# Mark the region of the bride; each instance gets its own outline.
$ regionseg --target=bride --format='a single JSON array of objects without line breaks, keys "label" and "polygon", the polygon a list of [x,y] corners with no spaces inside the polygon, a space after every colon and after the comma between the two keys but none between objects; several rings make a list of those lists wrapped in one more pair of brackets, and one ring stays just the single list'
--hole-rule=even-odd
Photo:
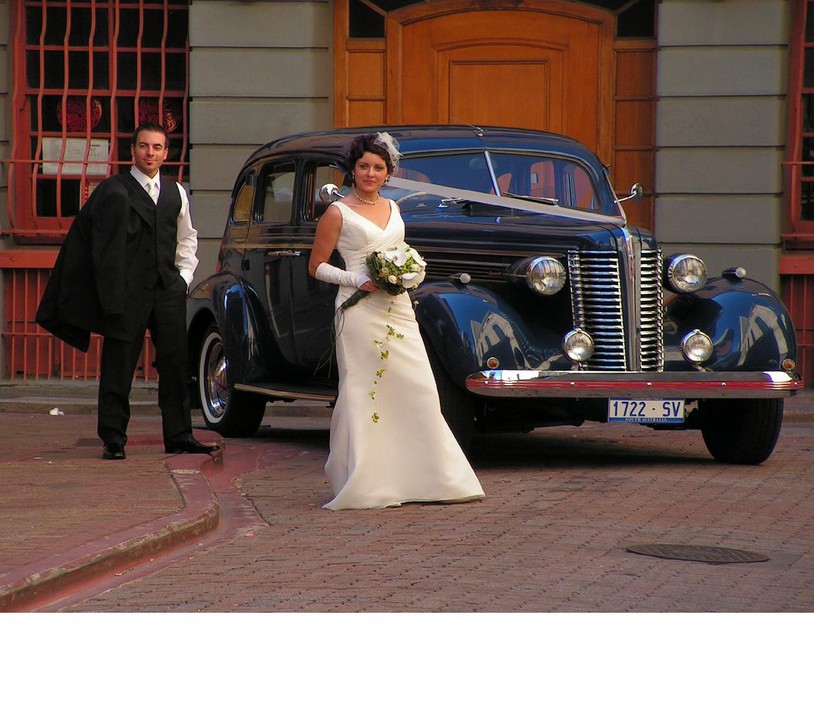
[{"label": "bride", "polygon": [[[398,167],[398,145],[389,134],[382,132],[357,136],[348,152],[354,190],[340,202],[333,203],[319,221],[309,264],[309,274],[320,280],[340,285],[336,300],[336,351],[339,374],[339,392],[331,420],[330,451],[324,470],[336,497],[324,506],[329,509],[396,507],[407,502],[461,502],[485,497],[478,479],[441,414],[437,389],[408,293],[393,296],[378,287],[367,273],[366,259],[369,254],[404,244],[404,224],[396,203],[380,196],[379,191]],[[368,293],[357,303],[343,310],[340,305],[358,290]],[[346,264],[345,271],[327,263],[336,248]]]}]

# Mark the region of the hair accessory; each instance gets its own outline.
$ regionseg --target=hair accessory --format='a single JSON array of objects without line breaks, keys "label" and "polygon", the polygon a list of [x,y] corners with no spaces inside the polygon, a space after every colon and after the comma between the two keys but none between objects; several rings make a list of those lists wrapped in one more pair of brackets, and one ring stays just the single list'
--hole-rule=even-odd
[{"label": "hair accessory", "polygon": [[400,157],[399,146],[398,142],[387,132],[378,132],[373,143],[383,147],[388,151],[393,168],[392,173],[397,172]]}]

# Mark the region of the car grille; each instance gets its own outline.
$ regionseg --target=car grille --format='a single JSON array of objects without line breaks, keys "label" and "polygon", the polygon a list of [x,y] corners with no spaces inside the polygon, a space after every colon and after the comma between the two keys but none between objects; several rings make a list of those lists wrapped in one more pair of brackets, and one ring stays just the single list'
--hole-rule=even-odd
[{"label": "car grille", "polygon": [[630,371],[663,371],[662,316],[663,291],[661,285],[662,256],[659,250],[642,250],[639,241],[628,237],[621,252],[593,251],[569,251],[568,264],[572,296],[572,311],[574,324],[590,334],[595,342],[595,353],[583,367],[589,370]]}]

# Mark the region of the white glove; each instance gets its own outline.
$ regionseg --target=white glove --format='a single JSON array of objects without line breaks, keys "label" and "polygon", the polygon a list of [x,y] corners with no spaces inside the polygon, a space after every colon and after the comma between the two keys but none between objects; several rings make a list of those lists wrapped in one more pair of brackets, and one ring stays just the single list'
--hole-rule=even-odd
[{"label": "white glove", "polygon": [[321,262],[317,268],[314,277],[319,280],[334,284],[356,288],[358,289],[367,282],[371,280],[369,276],[360,272],[350,272],[331,265],[326,262]]}]

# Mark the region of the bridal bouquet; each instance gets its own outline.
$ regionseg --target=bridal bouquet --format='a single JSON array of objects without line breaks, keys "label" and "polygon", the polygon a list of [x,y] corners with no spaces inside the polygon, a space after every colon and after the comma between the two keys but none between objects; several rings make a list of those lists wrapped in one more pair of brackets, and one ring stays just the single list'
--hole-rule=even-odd
[{"label": "bridal bouquet", "polygon": [[[365,259],[371,278],[381,289],[394,296],[415,288],[423,281],[426,264],[417,251],[408,245],[404,244],[381,252],[373,252]],[[366,291],[358,290],[341,304],[341,309],[346,310],[370,294]]]}]

